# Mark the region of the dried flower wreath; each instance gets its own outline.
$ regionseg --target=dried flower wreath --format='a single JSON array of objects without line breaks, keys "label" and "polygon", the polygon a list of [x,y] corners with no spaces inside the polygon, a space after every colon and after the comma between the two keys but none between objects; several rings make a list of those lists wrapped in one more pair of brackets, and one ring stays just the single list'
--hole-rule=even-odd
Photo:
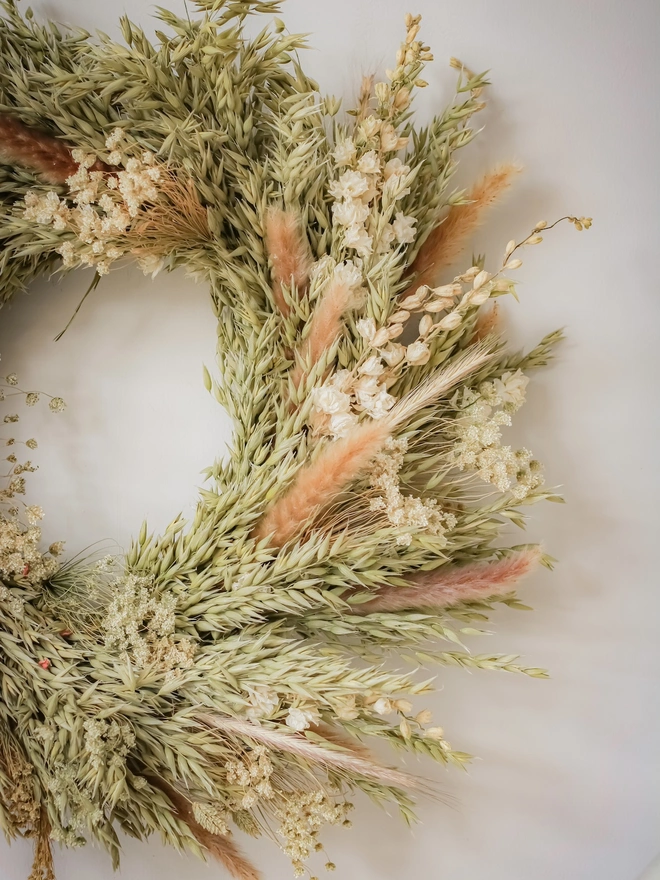
[{"label": "dried flower wreath", "polygon": [[[242,30],[248,13],[278,13],[274,0],[196,0],[199,17],[184,20],[162,9],[156,45],[126,19],[121,20],[126,45],[37,23],[8,0],[0,26],[0,304],[40,274],[91,265],[99,278],[119,259],[133,256],[145,273],[182,266],[209,286],[218,332],[219,380],[205,374],[206,385],[235,421],[235,435],[227,460],[210,468],[192,523],[176,518],[160,537],[143,528],[126,557],[61,563],[62,543],[40,550],[42,508],[22,502],[31,462],[17,459],[18,438],[7,437],[9,474],[0,495],[0,819],[6,835],[35,838],[34,880],[53,879],[51,840],[73,847],[96,839],[119,861],[118,829],[143,839],[155,831],[176,848],[217,857],[236,879],[260,876],[237,848],[230,829],[274,835],[300,877],[324,823],[348,825],[352,791],[397,804],[406,820],[412,818],[411,793],[425,788],[415,776],[378,763],[361,742],[374,738],[443,763],[463,766],[469,756],[452,748],[426,709],[412,704],[432,683],[382,665],[392,655],[415,666],[433,663],[543,675],[542,669],[519,667],[515,656],[471,655],[460,642],[498,601],[517,608],[512,585],[537,562],[550,563],[536,546],[495,547],[504,524],[523,525],[522,505],[558,498],[543,487],[541,467],[528,450],[503,446],[501,429],[524,402],[528,371],[545,364],[560,333],[549,334],[529,354],[509,354],[498,335],[497,297],[512,293],[520,248],[540,242],[546,221],[506,247],[500,267],[492,273],[476,258],[456,278],[445,277],[489,206],[508,187],[517,168],[499,167],[468,192],[448,192],[458,150],[471,142],[486,80],[452,59],[459,73],[455,100],[423,129],[411,126],[411,96],[432,53],[419,39],[420,17],[406,16],[406,36],[385,82],[363,81],[356,108],[340,121],[338,100],[322,97],[297,60],[304,41],[276,18],[252,40]],[[8,375],[0,399],[39,402]],[[592,221],[568,217],[579,230]]]}]

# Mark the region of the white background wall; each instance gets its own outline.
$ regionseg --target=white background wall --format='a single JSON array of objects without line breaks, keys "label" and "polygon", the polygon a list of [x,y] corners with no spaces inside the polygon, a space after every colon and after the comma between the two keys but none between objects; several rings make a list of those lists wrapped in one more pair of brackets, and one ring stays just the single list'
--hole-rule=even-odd
[{"label": "white background wall", "polygon": [[[539,573],[528,582],[523,598],[537,609],[533,614],[498,613],[495,635],[474,649],[521,653],[530,664],[550,667],[548,683],[500,674],[440,672],[441,691],[431,704],[451,743],[480,756],[468,775],[424,767],[457,804],[422,803],[421,824],[410,834],[397,819],[368,808],[358,809],[354,830],[329,833],[327,841],[342,880],[396,880],[419,877],[456,880],[636,880],[660,848],[658,661],[658,338],[658,114],[660,6],[653,0],[552,0],[417,0],[416,10],[424,14],[423,35],[436,54],[420,109],[426,115],[450,97],[455,75],[444,64],[454,54],[476,69],[490,68],[493,82],[482,138],[465,153],[461,174],[465,180],[499,160],[518,158],[528,170],[510,199],[494,213],[474,248],[497,257],[508,239],[522,236],[537,220],[572,213],[593,215],[594,229],[582,235],[563,225],[527,255],[521,274],[522,304],[508,306],[507,320],[514,343],[532,345],[547,330],[566,325],[569,338],[555,367],[536,376],[516,431],[546,464],[549,483],[563,485],[568,505],[535,509],[529,532],[560,559],[555,574]],[[200,469],[221,454],[230,426],[201,386],[201,363],[213,364],[214,328],[205,292],[178,274],[147,282],[136,270],[118,270],[90,297],[62,342],[52,342],[83,294],[89,276],[80,272],[60,284],[41,282],[0,316],[3,371],[16,370],[27,385],[60,393],[70,404],[64,417],[34,414],[34,431],[43,441],[33,487],[47,512],[46,537],[65,537],[72,552],[104,537],[125,544],[146,514],[159,527],[181,509],[190,510]],[[291,31],[309,31],[314,48],[303,61],[327,92],[350,96],[361,74],[390,64],[402,32],[405,0],[289,0],[284,13]],[[146,880],[223,877],[222,869],[183,859],[159,846],[127,842],[121,876]],[[37,13],[112,33],[123,5],[96,0],[33,0]],[[107,880],[112,872],[102,853],[91,849],[57,856],[60,880]],[[1,880],[25,880],[30,866],[29,846],[0,844]],[[290,877],[289,865],[270,845],[247,843],[269,880]],[[148,25],[150,3],[134,0],[124,6],[134,20]],[[168,0],[173,9],[184,10],[183,0]]]}]

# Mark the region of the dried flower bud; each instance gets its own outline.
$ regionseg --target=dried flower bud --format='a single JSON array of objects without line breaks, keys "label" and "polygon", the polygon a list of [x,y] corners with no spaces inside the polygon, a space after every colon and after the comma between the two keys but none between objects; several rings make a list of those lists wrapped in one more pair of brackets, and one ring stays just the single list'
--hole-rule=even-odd
[{"label": "dried flower bud", "polygon": [[419,324],[419,336],[424,337],[430,332],[433,325],[433,320],[430,314],[425,314],[422,318]]},{"label": "dried flower bud", "polygon": [[453,297],[442,298],[434,299],[425,305],[425,310],[430,313],[435,314],[439,313],[439,312],[452,307],[454,303]]},{"label": "dried flower bud", "polygon": [[416,722],[421,725],[428,724],[432,719],[432,714],[430,710],[426,709],[418,713],[415,717]]},{"label": "dried flower bud", "polygon": [[536,234],[531,236],[525,240],[524,245],[534,245],[542,242],[544,238],[540,235]]},{"label": "dried flower bud", "polygon": [[439,741],[443,739],[444,735],[444,730],[440,727],[434,727],[428,728],[425,732],[425,737],[431,739]]},{"label": "dried flower bud", "polygon": [[398,343],[392,342],[385,348],[380,351],[380,354],[383,359],[391,367],[395,366],[401,362],[405,356],[406,350],[404,346]]},{"label": "dried flower bud", "polygon": [[397,91],[393,103],[395,108],[399,110],[404,109],[410,104],[410,91],[406,88],[402,88]]},{"label": "dried flower bud", "polygon": [[[389,100],[390,90],[390,85],[385,82],[380,82],[375,85],[375,93],[378,100],[381,104],[385,103]],[[389,77],[390,71],[386,73],[391,80],[391,77]]]},{"label": "dried flower bud", "polygon": [[519,268],[522,264],[522,260],[516,258],[510,261],[505,265],[504,269],[514,270]]},{"label": "dried flower bud", "polygon": [[395,339],[403,333],[404,327],[402,324],[395,324],[386,329],[389,340]]},{"label": "dried flower bud", "polygon": [[412,710],[412,704],[407,700],[403,699],[399,699],[394,701],[394,706],[396,710],[405,714],[409,714]]},{"label": "dried flower bud", "polygon": [[410,725],[405,718],[401,720],[399,727],[401,734],[405,739],[409,739],[411,735],[411,729]]},{"label": "dried flower bud", "polygon": [[505,250],[504,257],[504,261],[508,260],[509,257],[516,247],[516,243],[515,240],[510,240],[507,245]]},{"label": "dried flower bud", "polygon": [[430,360],[431,354],[430,350],[427,344],[421,341],[417,341],[407,346],[406,353],[406,358],[408,365],[415,366],[425,365]]},{"label": "dried flower bud", "polygon": [[483,287],[473,291],[469,295],[469,303],[474,306],[479,306],[486,302],[490,296],[491,292],[490,287]]},{"label": "dried flower bud", "polygon": [[490,280],[491,274],[484,270],[481,270],[475,277],[473,281],[473,289],[477,290]]},{"label": "dried flower bud", "polygon": [[534,227],[534,232],[537,232],[542,230],[546,228],[548,224],[547,221],[543,220],[537,223]]},{"label": "dried flower bud", "polygon": [[[371,340],[371,345],[376,348],[384,345],[388,342],[390,338],[395,338],[390,335],[392,328],[382,328],[378,330]],[[395,327],[402,326],[400,325],[395,325]]]},{"label": "dried flower bud", "polygon": [[404,309],[401,309],[392,314],[392,315],[389,319],[389,323],[405,323],[410,317],[410,312]]},{"label": "dried flower bud", "polygon": [[443,330],[452,330],[457,328],[462,323],[462,317],[458,312],[454,311],[445,316],[439,323],[439,327]]}]

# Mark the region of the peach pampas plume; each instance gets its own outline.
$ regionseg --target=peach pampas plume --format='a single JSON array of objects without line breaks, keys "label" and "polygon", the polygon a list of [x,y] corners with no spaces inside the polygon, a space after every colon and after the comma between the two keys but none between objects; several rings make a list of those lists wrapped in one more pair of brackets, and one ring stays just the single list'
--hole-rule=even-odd
[{"label": "peach pampas plume", "polygon": [[243,857],[234,843],[226,836],[212,833],[197,822],[194,817],[191,805],[184,796],[164,780],[159,778],[149,777],[152,783],[163,791],[174,808],[176,815],[189,827],[191,832],[197,840],[208,853],[223,864],[227,870],[235,880],[261,880],[261,874],[252,864]]},{"label": "peach pampas plume", "polygon": [[299,216],[293,212],[271,207],[266,216],[266,244],[272,264],[273,286],[273,293],[276,304],[284,316],[288,316],[290,310],[282,291],[282,284],[294,285],[299,293],[304,292],[307,286],[312,259],[308,244],[301,228]]},{"label": "peach pampas plume", "polygon": [[461,380],[476,370],[494,356],[490,347],[480,344],[467,350],[450,365],[438,371],[394,406],[388,415],[379,420],[365,420],[345,436],[328,444],[315,461],[300,470],[292,485],[272,506],[255,528],[253,535],[260,540],[270,535],[270,545],[279,548],[299,534],[311,519],[335,500],[369,463],[391,433],[422,408],[436,400]]},{"label": "peach pampas plume", "polygon": [[481,599],[510,592],[512,585],[531,571],[540,560],[542,553],[540,548],[529,548],[492,563],[469,565],[447,569],[441,568],[412,575],[408,587],[391,586],[382,587],[372,599],[365,603],[353,606],[352,613],[361,614],[414,610],[427,607],[437,609],[463,602]]},{"label": "peach pampas plume", "polygon": [[388,424],[384,419],[379,421],[365,421],[344,437],[328,444],[315,461],[301,469],[290,488],[271,507],[256,527],[254,534],[258,541],[270,535],[269,545],[276,548],[281,547],[301,532],[305,525],[322,509],[332,502],[369,462],[378,451],[391,432]]},{"label": "peach pampas plume", "polygon": [[485,210],[493,204],[510,186],[515,175],[522,169],[514,164],[505,164],[485,175],[482,180],[473,187],[466,198],[470,200],[469,204],[452,206],[444,219],[430,234],[422,246],[409,271],[416,274],[414,284],[407,290],[406,294],[423,285],[433,287],[438,284],[441,271],[451,265],[460,254],[470,236],[482,222]]},{"label": "peach pampas plume", "polygon": [[382,766],[352,750],[345,751],[320,745],[292,732],[257,725],[238,719],[205,715],[199,715],[198,720],[210,727],[241,738],[248,738],[261,743],[275,750],[284,751],[319,765],[376,780],[381,784],[401,788],[419,788],[419,782],[411,775],[396,769]]},{"label": "peach pampas plume", "polygon": [[[25,125],[14,117],[0,114],[0,161],[6,164],[16,164],[28,169],[47,183],[55,185],[64,184],[68,178],[77,172],[78,166],[72,157],[71,148],[61,141],[43,132]],[[105,166],[97,162],[92,170],[103,170]]]},{"label": "peach pampas plume", "polygon": [[307,369],[314,365],[325,351],[334,343],[342,328],[342,317],[352,303],[353,297],[351,289],[345,284],[333,279],[329,283],[311,317],[309,333],[303,343],[296,352],[296,365],[292,371],[292,377],[294,384],[298,387]]}]

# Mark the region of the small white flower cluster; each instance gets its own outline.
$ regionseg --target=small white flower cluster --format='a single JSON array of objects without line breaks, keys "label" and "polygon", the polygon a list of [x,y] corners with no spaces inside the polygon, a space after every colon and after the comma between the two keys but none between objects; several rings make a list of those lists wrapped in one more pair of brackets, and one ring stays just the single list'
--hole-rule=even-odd
[{"label": "small white flower cluster", "polygon": [[543,484],[542,466],[527,449],[514,450],[501,444],[502,436],[500,428],[511,424],[511,414],[521,407],[525,399],[525,391],[528,380],[521,371],[503,373],[503,377],[482,384],[477,392],[464,392],[462,402],[462,414],[456,420],[452,429],[456,440],[451,452],[451,460],[460,470],[475,469],[481,479],[492,484],[501,492],[510,492],[514,499],[521,501]]},{"label": "small white flower cluster", "polygon": [[[67,180],[69,190],[68,199],[62,199],[53,191],[42,193],[33,189],[25,195],[25,219],[53,227],[57,231],[71,231],[75,236],[64,242],[58,250],[66,267],[81,265],[93,266],[99,275],[107,274],[111,263],[129,252],[126,235],[143,207],[158,200],[159,191],[157,185],[163,175],[152,152],[145,151],[140,158],[130,157],[122,151],[124,134],[119,127],[106,140],[109,164],[122,168],[114,173],[92,169],[98,164],[98,156],[75,149],[72,154],[78,165],[78,171]],[[154,270],[151,261],[141,266],[146,273]]]},{"label": "small white flower cluster", "polygon": [[[60,567],[56,557],[61,550],[61,544],[52,545],[48,554],[42,554],[39,549],[41,538],[41,529],[33,525],[26,528],[16,519],[0,516],[0,576],[2,580],[33,585],[38,585],[51,578]],[[40,507],[25,508],[34,515],[37,511],[42,514]]]},{"label": "small white flower cluster", "polygon": [[152,577],[139,577],[133,573],[114,580],[111,584],[112,595],[103,624],[106,648],[129,654],[132,661],[139,667],[153,666],[167,673],[172,673],[178,669],[191,667],[196,647],[190,639],[177,637],[175,633],[175,614],[176,598],[170,593],[158,595]]},{"label": "small white flower cluster", "polygon": [[114,719],[92,718],[85,721],[84,726],[84,741],[85,751],[94,770],[101,770],[108,766],[121,771],[125,768],[126,759],[136,742],[135,735],[129,726]]},{"label": "small white flower cluster", "polygon": [[304,863],[314,851],[322,849],[322,845],[317,841],[318,834],[323,825],[343,825],[349,828],[351,824],[346,815],[354,806],[348,802],[334,803],[324,791],[318,790],[312,792],[304,791],[292,792],[284,805],[274,813],[281,823],[277,833],[284,839],[280,846],[283,851],[292,861],[295,877],[302,877],[305,872]]},{"label": "small white flower cluster", "polygon": [[312,391],[312,399],[315,412],[323,417],[317,424],[317,428],[337,438],[345,436],[358,422],[358,414],[365,413],[373,419],[383,418],[396,402],[396,398],[388,393],[386,383],[382,380],[385,369],[380,357],[372,356],[354,370],[338,370],[322,385]]},{"label": "small white flower cluster", "polygon": [[270,799],[275,795],[270,781],[273,771],[273,767],[266,748],[262,745],[258,745],[242,759],[234,758],[228,760],[225,765],[228,783],[241,789],[240,795],[233,799],[232,806],[237,809],[250,809],[255,806],[260,798]]},{"label": "small white flower cluster", "polygon": [[441,537],[456,526],[456,519],[453,514],[443,512],[439,507],[436,499],[425,500],[411,495],[403,495],[400,488],[399,473],[403,464],[408,445],[405,439],[389,438],[384,445],[383,450],[375,456],[370,472],[370,486],[380,494],[370,500],[370,510],[375,511],[383,511],[391,525],[403,532],[397,536],[397,545],[410,546],[413,534],[423,532]]},{"label": "small white flower cluster", "polygon": [[395,203],[410,192],[408,184],[410,168],[397,157],[387,159],[387,155],[404,147],[408,138],[400,138],[391,123],[369,116],[360,123],[357,144],[353,137],[345,137],[338,142],[333,153],[334,163],[341,173],[330,185],[329,191],[333,199],[333,224],[336,230],[341,231],[343,247],[354,250],[360,258],[367,258],[375,251],[380,254],[386,253],[394,246],[414,242],[416,218],[395,210]]},{"label": "small white flower cluster", "polygon": [[106,819],[103,811],[90,795],[89,787],[81,783],[77,775],[77,769],[74,764],[59,762],[53,769],[47,780],[48,789],[53,804],[60,816],[61,825],[54,824],[51,833],[51,838],[67,846],[79,847],[85,843],[83,836],[88,829],[100,826]]}]

